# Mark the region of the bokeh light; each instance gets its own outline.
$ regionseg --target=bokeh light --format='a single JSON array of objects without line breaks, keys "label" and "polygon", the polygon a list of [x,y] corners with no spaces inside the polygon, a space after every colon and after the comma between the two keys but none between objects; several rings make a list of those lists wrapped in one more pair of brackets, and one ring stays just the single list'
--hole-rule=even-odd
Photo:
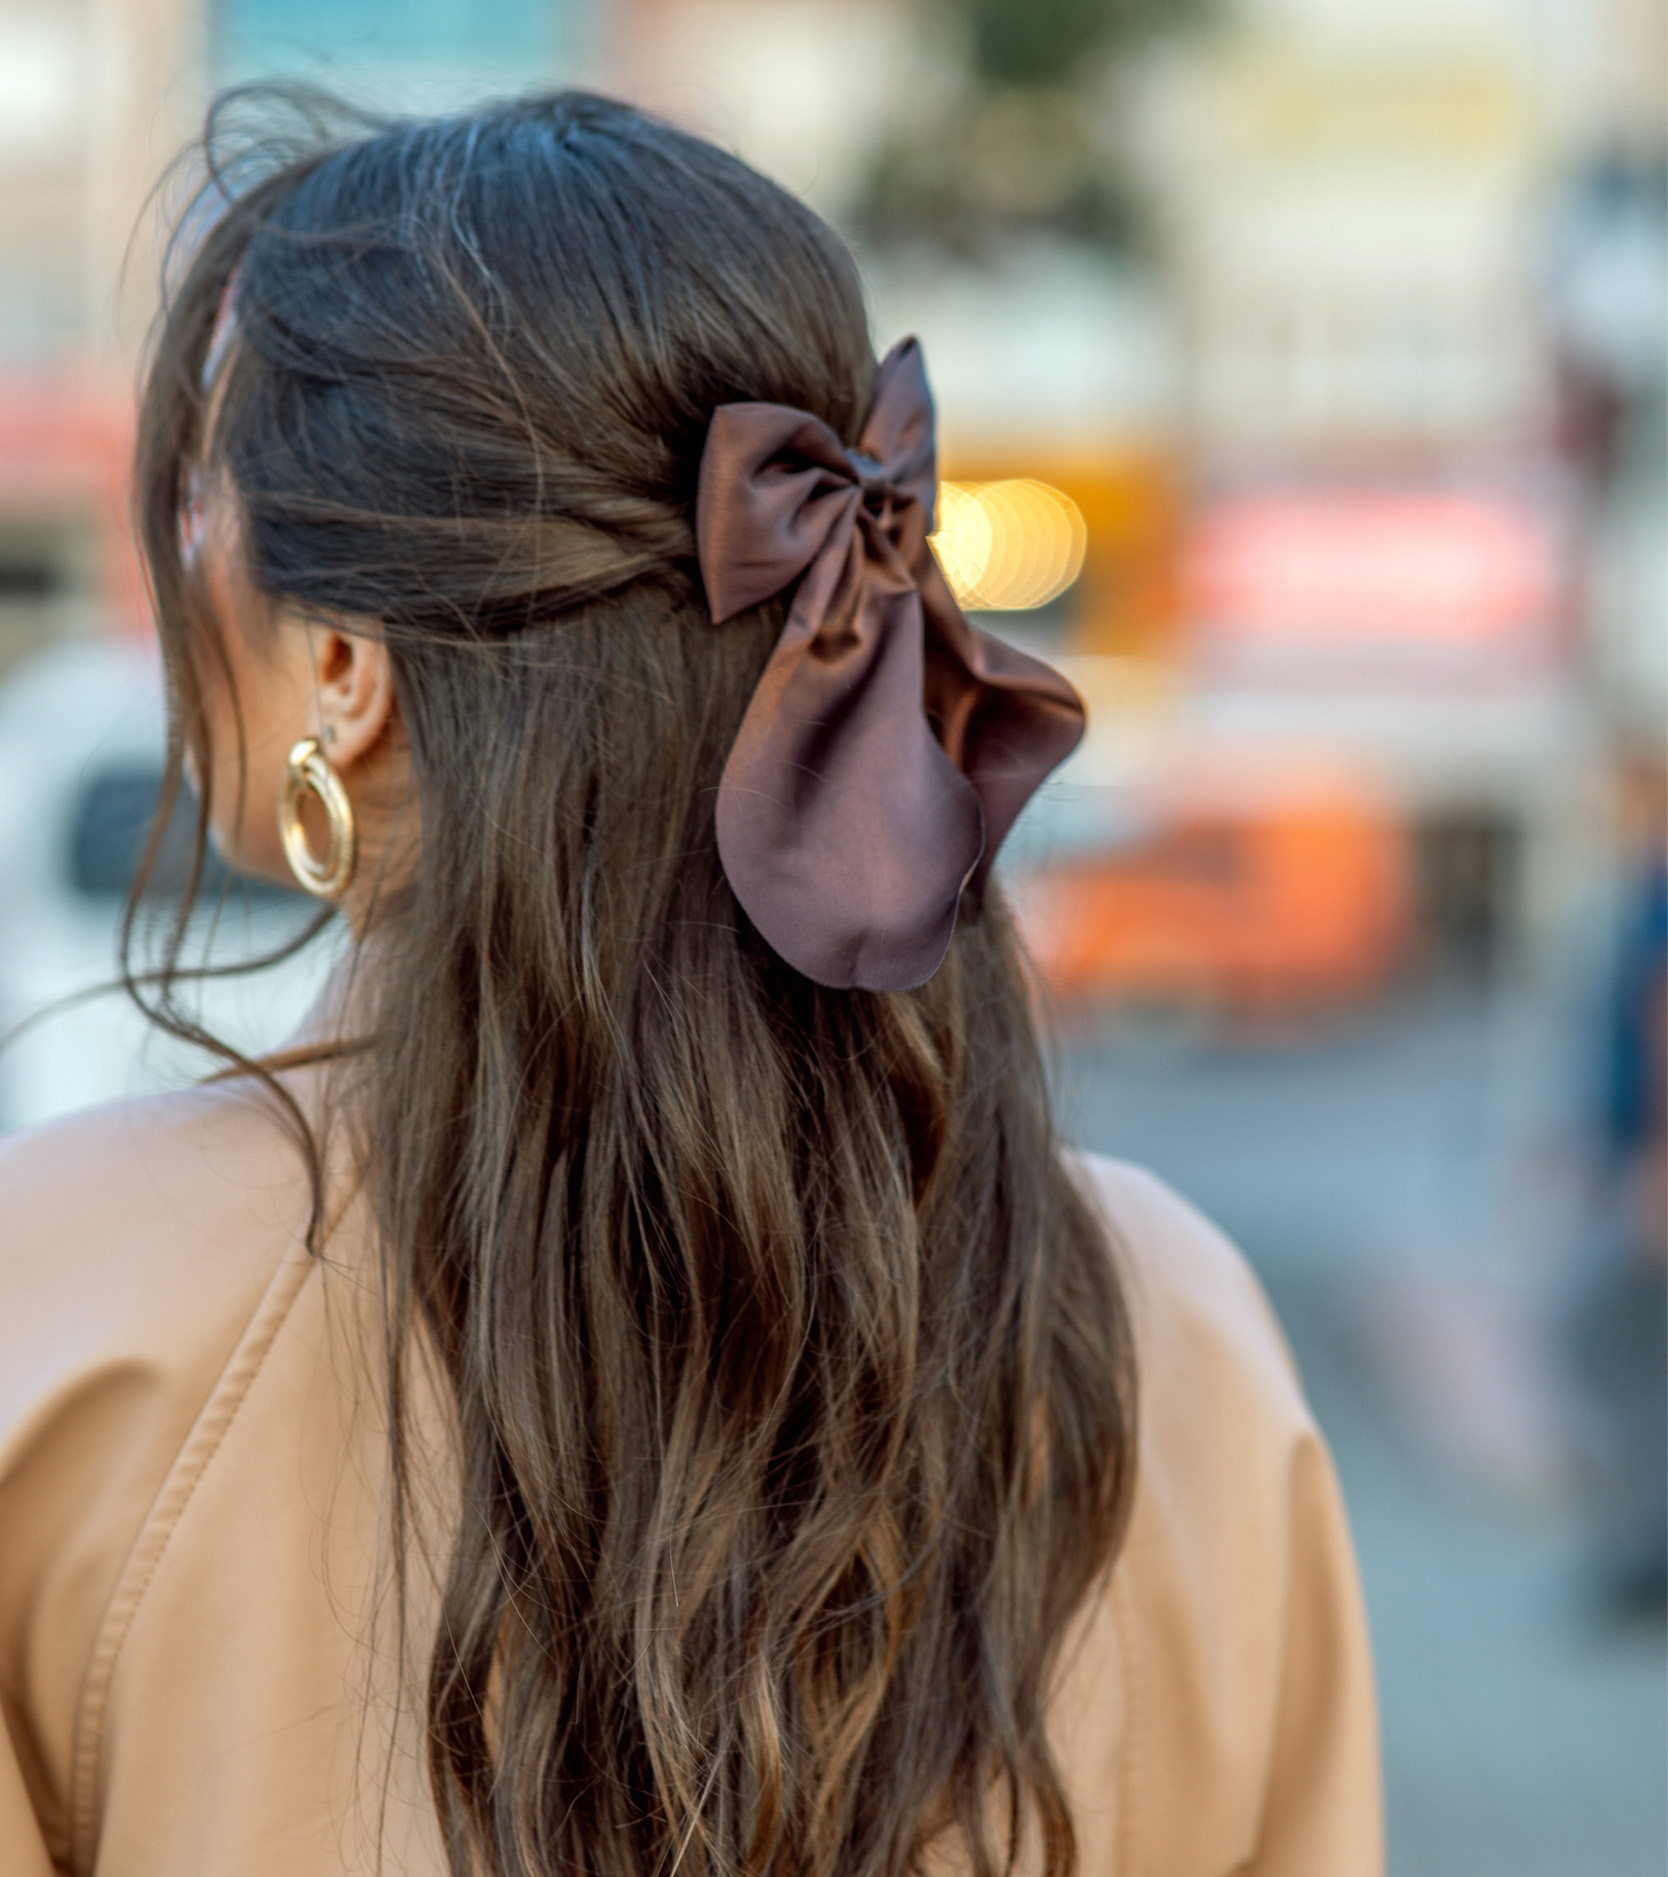
[{"label": "bokeh light", "polygon": [[941,484],[934,547],[957,602],[966,610],[1025,611],[1043,607],[1072,587],[1083,567],[1088,532],[1078,505],[1060,490],[1037,479],[1018,478],[986,482],[945,482]]}]

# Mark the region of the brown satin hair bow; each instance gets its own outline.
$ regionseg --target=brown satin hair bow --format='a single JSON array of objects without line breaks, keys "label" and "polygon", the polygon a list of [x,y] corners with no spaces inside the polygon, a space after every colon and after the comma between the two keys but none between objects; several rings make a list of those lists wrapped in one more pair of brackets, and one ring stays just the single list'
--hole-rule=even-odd
[{"label": "brown satin hair bow", "polygon": [[1036,786],[1080,741],[1085,711],[1074,689],[1052,669],[967,624],[927,543],[937,490],[933,409],[918,342],[909,338],[890,351],[878,373],[874,403],[857,449],[847,450],[827,425],[804,411],[769,403],[734,403],[716,409],[703,453],[697,497],[697,548],[713,620],[719,624],[798,583],[781,636],[750,703],[721,778],[715,814],[720,858],[736,898],[774,951],[808,978],[833,988],[907,990],[931,978],[947,952],[963,887],[981,890],[997,849]]}]

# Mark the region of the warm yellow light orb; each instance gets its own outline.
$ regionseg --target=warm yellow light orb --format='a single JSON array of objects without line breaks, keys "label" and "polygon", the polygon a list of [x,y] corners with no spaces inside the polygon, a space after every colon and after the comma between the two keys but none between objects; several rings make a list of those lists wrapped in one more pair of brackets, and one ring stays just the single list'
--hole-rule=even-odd
[{"label": "warm yellow light orb", "polygon": [[1018,611],[1039,608],[1065,591],[1080,574],[1086,547],[1086,527],[1077,504],[1057,488],[1030,478],[980,483],[941,483],[934,549],[957,601],[966,610]]}]

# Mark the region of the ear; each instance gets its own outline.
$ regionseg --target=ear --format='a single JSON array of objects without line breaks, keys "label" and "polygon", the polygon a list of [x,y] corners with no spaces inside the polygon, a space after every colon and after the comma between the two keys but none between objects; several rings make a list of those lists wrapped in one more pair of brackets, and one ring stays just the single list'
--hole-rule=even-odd
[{"label": "ear", "polygon": [[338,771],[348,772],[380,744],[397,712],[391,665],[385,644],[377,638],[310,624],[308,630],[319,733],[327,758]]}]

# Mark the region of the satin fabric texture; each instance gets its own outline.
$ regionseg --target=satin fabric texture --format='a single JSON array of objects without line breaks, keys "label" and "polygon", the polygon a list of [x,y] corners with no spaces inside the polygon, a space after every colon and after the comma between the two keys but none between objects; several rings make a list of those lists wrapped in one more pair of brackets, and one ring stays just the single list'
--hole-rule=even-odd
[{"label": "satin fabric texture", "polygon": [[880,364],[871,413],[855,450],[812,414],[772,403],[730,403],[715,410],[704,451],[697,490],[696,542],[708,600],[717,625],[793,586],[785,627],[747,710],[721,780],[715,812],[720,859],[739,903],[772,949],[808,978],[833,987],[902,991],[927,981],[947,953],[963,888],[981,891],[998,847],[1036,787],[1081,739],[1083,703],[1059,672],[967,624],[928,545],[937,488],[933,406],[918,341],[905,339]]}]

